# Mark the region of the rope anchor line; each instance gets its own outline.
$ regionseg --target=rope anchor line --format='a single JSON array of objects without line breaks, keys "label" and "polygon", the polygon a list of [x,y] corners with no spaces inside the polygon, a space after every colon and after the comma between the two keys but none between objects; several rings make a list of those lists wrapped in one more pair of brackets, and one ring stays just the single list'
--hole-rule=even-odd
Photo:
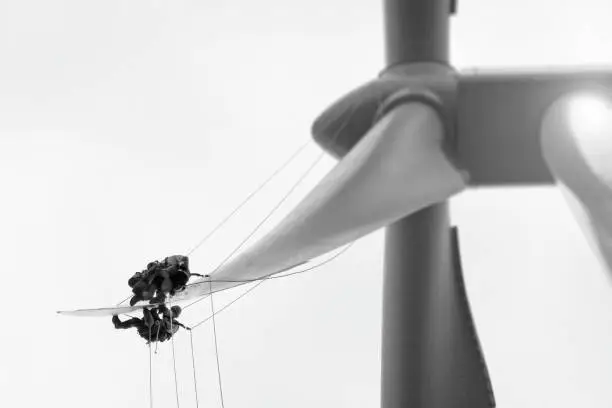
[{"label": "rope anchor line", "polygon": [[216,359],[218,378],[219,389],[222,408],[224,408],[224,402],[222,382],[220,367],[219,357],[217,336],[215,316],[215,312],[213,299],[212,286],[212,281],[209,275],[207,275],[209,279],[210,300],[212,320],[214,342]]},{"label": "rope anchor line", "polygon": [[[311,142],[306,142],[292,153],[288,159],[277,168],[273,172],[270,176],[263,181],[259,186],[252,191],[229,213],[207,234],[199,242],[186,252],[186,256],[189,256],[204,244],[241,209],[254,197],[273,180],[298,157]],[[133,296],[131,295],[117,303],[117,307],[129,300]]]},{"label": "rope anchor line", "polygon": [[[190,336],[190,340],[196,407],[199,407],[197,376],[195,364],[195,354],[193,344],[193,335],[192,330],[212,318],[213,333],[221,407],[225,408],[218,346],[218,342],[215,316],[219,312],[215,311],[214,305],[211,275],[216,272],[245,244],[288,198],[299,185],[310,173],[322,158],[324,154],[322,152],[299,178],[288,191],[251,232],[211,273],[203,277],[208,279],[211,310],[211,315],[206,319],[187,329]],[[199,242],[187,252],[187,257],[202,245],[234,215],[299,155],[309,143],[308,142],[302,146],[284,163],[276,170],[259,186],[252,192],[236,207]],[[285,277],[309,271],[320,267],[336,258],[352,246],[352,242],[335,255],[319,264],[301,271],[297,271],[280,276],[268,276],[261,278],[234,282],[247,282],[260,281],[237,298],[219,310],[221,312],[264,282],[269,279]],[[170,325],[175,391],[177,408],[181,408],[178,393],[178,383],[176,365],[176,360],[173,331],[173,317],[170,298],[169,300],[170,310]],[[149,375],[150,407],[153,408],[152,379],[152,363],[151,328],[149,328]],[[334,139],[339,135],[341,131],[348,123],[348,118],[336,133]],[[158,329],[155,353],[156,355],[161,324]],[[204,297],[189,304],[186,308],[204,299]],[[355,106],[351,106],[351,115],[355,110]],[[127,301],[129,297],[119,303],[119,305]]]},{"label": "rope anchor line", "polygon": [[177,376],[176,363],[175,350],[174,339],[173,322],[174,318],[171,301],[169,301],[169,312],[170,327],[171,341],[172,353],[173,365],[174,375],[175,391],[177,408],[181,408],[180,407],[178,388],[178,383]]}]

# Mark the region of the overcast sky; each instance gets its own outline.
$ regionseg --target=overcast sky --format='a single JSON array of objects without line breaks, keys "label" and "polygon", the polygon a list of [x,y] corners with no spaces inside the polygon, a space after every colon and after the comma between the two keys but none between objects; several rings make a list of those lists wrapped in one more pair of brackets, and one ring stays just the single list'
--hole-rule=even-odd
[{"label": "overcast sky", "polygon": [[[55,315],[55,310],[112,305],[128,294],[127,279],[151,260],[186,251],[200,240],[222,217],[308,138],[312,119],[335,98],[376,75],[383,66],[382,12],[380,0],[238,0],[166,1],[0,0],[0,239],[4,285],[5,325],[0,341],[0,404],[4,407],[148,407],[148,350],[134,331],[115,331],[109,318],[72,318]],[[558,190],[548,188],[476,189],[452,199],[453,220],[459,225],[468,292],[500,408],[612,407],[612,285],[581,234]],[[362,239],[337,260],[307,275],[265,283],[216,319],[226,408],[338,407],[367,408],[379,406],[381,293],[383,235],[379,232]],[[452,21],[452,58],[456,68],[593,64],[612,64],[610,0],[459,0],[459,14]],[[267,212],[320,152],[313,143],[293,166],[222,231],[192,256],[193,272],[206,272],[229,252]],[[194,333],[200,406],[220,406],[211,327],[203,324]],[[153,360],[155,405],[160,408],[174,405],[171,348],[165,342]],[[188,334],[176,336],[177,362],[182,407],[195,406]],[[282,210],[286,212],[335,162],[326,157]],[[194,324],[209,314],[208,301],[185,312],[184,322]],[[220,306],[243,290],[214,297]]]}]

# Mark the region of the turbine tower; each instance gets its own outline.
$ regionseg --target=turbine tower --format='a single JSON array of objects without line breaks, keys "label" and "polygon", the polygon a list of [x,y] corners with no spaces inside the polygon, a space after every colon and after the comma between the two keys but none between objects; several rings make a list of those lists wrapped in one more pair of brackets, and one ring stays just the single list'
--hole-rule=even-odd
[{"label": "turbine tower", "polygon": [[[452,164],[465,175],[468,186],[496,186],[561,183],[577,196],[588,221],[587,234],[591,235],[595,248],[610,266],[612,257],[612,213],[605,204],[610,204],[612,174],[600,160],[599,167],[581,152],[573,137],[589,132],[604,136],[597,148],[605,150],[612,159],[612,135],[602,128],[577,131],[567,122],[576,91],[587,94],[578,121],[597,115],[597,107],[610,126],[612,118],[610,103],[592,100],[611,89],[612,71],[588,67],[573,71],[473,73],[455,71],[449,63],[449,21],[456,12],[457,4],[452,0],[384,0],[386,52],[386,67],[377,78],[347,94],[324,111],[313,125],[313,138],[330,154],[342,158],[360,143],[373,124],[394,115],[407,123],[423,121],[421,116],[407,110],[408,106],[425,105],[435,111],[444,130],[441,147]],[[457,232],[450,224],[448,201],[442,200],[387,226],[384,275],[381,408],[483,408],[496,406],[493,390],[472,318],[463,282]],[[436,124],[428,123],[419,129],[426,133]],[[397,188],[412,188],[407,183]]]}]

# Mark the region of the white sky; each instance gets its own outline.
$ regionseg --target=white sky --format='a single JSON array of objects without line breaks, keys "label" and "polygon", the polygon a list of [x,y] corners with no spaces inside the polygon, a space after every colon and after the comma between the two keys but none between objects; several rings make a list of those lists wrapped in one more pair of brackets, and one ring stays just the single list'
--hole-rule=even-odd
[{"label": "white sky", "polygon": [[[148,407],[148,351],[134,331],[114,331],[110,319],[58,317],[54,310],[109,305],[128,295],[127,278],[151,260],[186,251],[308,137],[311,120],[335,98],[377,74],[383,66],[382,14],[380,0],[319,0],[159,1],[0,0],[0,237],[3,258],[6,322],[0,341],[0,404],[4,407]],[[611,407],[612,399],[612,286],[593,256],[558,191],[551,188],[473,190],[453,199],[453,216],[460,229],[468,290],[500,408]],[[383,234],[376,233],[358,242],[345,255],[320,270],[294,278],[266,283],[217,319],[226,407],[378,407]],[[459,0],[459,14],[452,23],[452,56],[456,67],[612,64],[609,0],[543,1]],[[194,272],[205,271],[225,256],[259,220],[319,152],[314,144],[296,164],[225,229],[191,258]],[[205,324],[194,332],[201,406],[219,406],[211,327]],[[170,347],[164,343],[154,361],[156,406],[173,406],[174,396]],[[188,335],[176,337],[181,407],[195,406]],[[285,213],[334,163],[328,157],[284,209]],[[208,315],[207,301],[184,315],[191,324]],[[241,291],[214,297],[219,306]]]}]

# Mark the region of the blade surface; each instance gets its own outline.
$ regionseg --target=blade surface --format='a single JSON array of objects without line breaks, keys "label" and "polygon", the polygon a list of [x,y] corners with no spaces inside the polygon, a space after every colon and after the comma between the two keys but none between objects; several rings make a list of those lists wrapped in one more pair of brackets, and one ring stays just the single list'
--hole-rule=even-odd
[{"label": "blade surface", "polygon": [[[250,247],[233,258],[212,275],[212,285],[207,279],[196,282],[172,298],[173,303],[208,295],[211,285],[214,292],[243,284],[240,282],[223,282],[258,279],[289,269],[349,243],[397,220],[435,203],[443,201],[467,187],[464,177],[447,158],[441,147],[443,139],[443,124],[434,109],[423,103],[415,102],[399,106],[380,120],[361,140],[277,226]],[[107,314],[109,309],[99,309],[95,315]],[[85,311],[74,311],[72,315],[90,313]]]},{"label": "blade surface", "polygon": [[213,279],[250,279],[262,277],[329,252],[434,203],[442,201],[463,190],[466,184],[462,175],[449,161],[441,149],[443,138],[443,124],[434,109],[423,103],[415,102],[400,106],[381,119],[364,137],[289,214],[269,233],[245,251],[234,258],[215,273]]},{"label": "blade surface", "polygon": [[[183,306],[182,303],[193,300],[196,298],[206,298],[210,293],[210,288],[212,285],[212,292],[214,293],[234,287],[243,283],[230,281],[212,281],[200,279],[201,280],[188,284],[184,290],[169,298],[168,303],[177,304]],[[56,311],[59,314],[68,316],[99,317],[126,314],[139,311],[145,308],[155,307],[156,303],[152,305],[147,302],[139,302],[133,306],[125,305],[119,305],[96,308]],[[276,272],[280,273],[302,265],[303,263],[290,268]]]},{"label": "blade surface", "polygon": [[612,273],[612,114],[599,123],[596,128],[579,129],[571,125],[568,111],[571,98],[567,97],[559,100],[549,108],[544,116],[541,130],[543,155],[551,171],[559,182],[567,202],[591,247],[608,272]]},{"label": "blade surface", "polygon": [[117,315],[130,313],[138,311],[142,309],[148,305],[138,305],[132,306],[126,305],[128,306],[114,307],[107,307],[88,309],[81,309],[66,311],[58,311],[57,313],[62,315],[71,316],[98,317]]}]

